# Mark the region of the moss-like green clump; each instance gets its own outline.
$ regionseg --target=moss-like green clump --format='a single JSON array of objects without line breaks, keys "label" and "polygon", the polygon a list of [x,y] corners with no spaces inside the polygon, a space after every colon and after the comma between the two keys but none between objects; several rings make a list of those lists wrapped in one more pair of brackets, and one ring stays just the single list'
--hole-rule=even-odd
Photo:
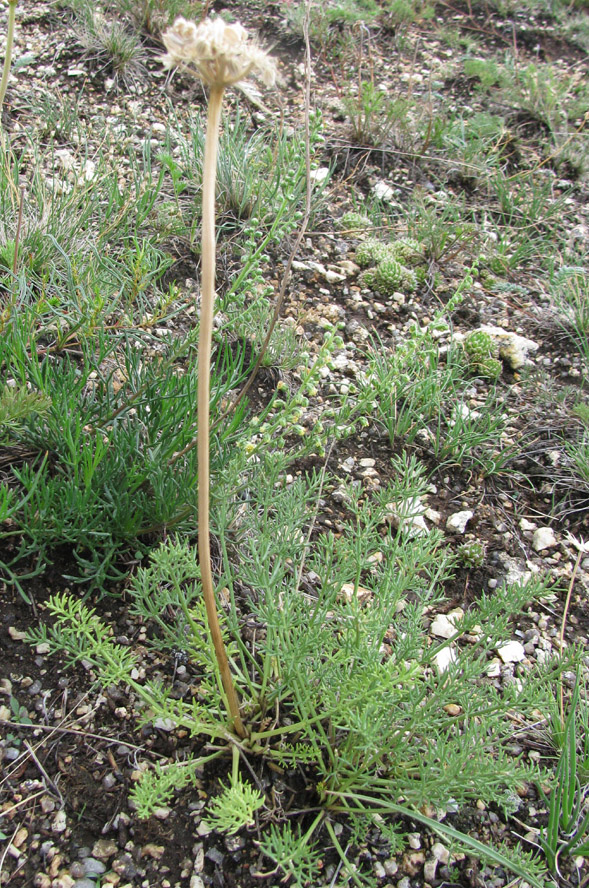
[{"label": "moss-like green clump", "polygon": [[471,540],[460,545],[457,550],[458,557],[463,566],[470,568],[480,568],[484,564],[486,553],[486,546],[479,540]]},{"label": "moss-like green clump", "polygon": [[498,379],[502,371],[502,362],[497,358],[498,350],[491,336],[483,330],[478,330],[469,334],[464,341],[464,349],[468,357],[470,367],[473,373],[488,379],[494,380]]},{"label": "moss-like green clump", "polygon": [[353,233],[360,232],[370,229],[373,227],[371,220],[367,216],[355,211],[349,211],[340,218],[338,222],[338,227],[344,230],[348,230]]},{"label": "moss-like green clump", "polygon": [[392,243],[390,247],[396,258],[404,264],[418,264],[423,258],[423,245],[413,238],[403,238]]},{"label": "moss-like green clump", "polygon": [[355,259],[357,264],[361,267],[367,267],[373,265],[378,264],[390,255],[390,247],[375,238],[369,238],[358,246],[355,253]]},{"label": "moss-like green clump", "polygon": [[387,258],[380,262],[377,266],[374,277],[374,286],[381,294],[390,295],[398,291],[405,280],[407,270],[398,261],[393,258]]},{"label": "moss-like green clump", "polygon": [[390,295],[398,291],[408,294],[415,292],[419,283],[425,279],[425,269],[418,264],[424,259],[422,245],[414,239],[405,238],[385,244],[374,238],[368,238],[356,248],[355,258],[358,266],[368,269],[360,276],[360,283],[364,286],[369,287],[384,295]]}]

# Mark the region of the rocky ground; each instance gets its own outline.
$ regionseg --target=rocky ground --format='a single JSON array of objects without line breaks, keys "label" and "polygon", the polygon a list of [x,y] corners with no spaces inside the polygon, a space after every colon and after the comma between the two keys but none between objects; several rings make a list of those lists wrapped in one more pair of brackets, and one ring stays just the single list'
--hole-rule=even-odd
[{"label": "rocky ground", "polygon": [[[48,594],[63,590],[72,563],[63,546],[45,575],[23,582],[28,602],[9,584],[0,589],[0,713],[1,809],[0,884],[41,888],[253,886],[282,884],[278,876],[269,876],[256,844],[258,826],[228,838],[211,831],[201,813],[218,775],[212,772],[145,823],[138,820],[127,802],[128,787],[137,779],[146,756],[164,762],[191,743],[184,732],[136,725],[135,701],[127,688],[97,688],[84,665],[70,668],[40,645],[33,649],[22,640],[28,627],[41,618]],[[588,645],[589,548],[586,552],[588,480],[572,471],[568,444],[579,432],[570,404],[585,396],[583,356],[573,347],[540,265],[525,261],[500,275],[479,275],[440,338],[463,337],[486,325],[502,348],[499,388],[506,420],[502,444],[514,443],[513,454],[500,472],[485,476],[475,465],[437,464],[427,440],[415,444],[431,475],[430,493],[421,520],[442,530],[453,546],[476,539],[486,552],[483,564],[460,566],[448,588],[445,607],[426,616],[432,638],[448,638],[453,618],[480,594],[533,573],[546,572],[557,582],[551,595],[512,620],[512,640],[499,649],[487,672],[497,691],[566,646]],[[311,350],[319,345],[326,322],[340,324],[344,343],[325,375],[317,401],[309,407],[308,423],[315,422],[333,395],[347,396],[362,374],[370,336],[377,333],[389,347],[405,341],[413,324],[426,325],[464,279],[465,268],[490,252],[484,236],[497,207],[464,159],[459,162],[396,123],[384,144],[373,148],[354,141],[342,98],[346,62],[319,40],[315,45],[311,103],[323,112],[324,136],[321,170],[332,171],[323,207],[297,254],[283,314]],[[486,112],[505,118],[513,166],[544,168],[557,213],[538,213],[537,228],[560,226],[558,244],[569,242],[584,260],[589,242],[586,171],[546,161],[546,127],[529,112],[489,97],[459,65],[465,44],[451,44],[441,31],[450,27],[465,40],[476,37],[479,56],[490,59],[515,48],[517,64],[546,63],[578,82],[587,74],[586,51],[545,12],[525,9],[508,14],[486,6],[437,4],[433,17],[399,28],[375,27],[369,42],[375,81],[425,107]],[[2,120],[15,150],[30,151],[30,133],[46,145],[55,135],[44,102],[76,97],[81,119],[106,137],[101,147],[116,163],[122,146],[141,146],[150,131],[154,156],[164,137],[171,98],[180,114],[204,101],[202,91],[185,77],[170,79],[160,66],[158,38],[145,38],[143,68],[125,82],[83,48],[67,11],[43,0],[19,0],[15,60]],[[479,216],[480,227],[472,238],[458,235],[428,260],[425,282],[412,294],[381,295],[363,285],[355,255],[361,238],[340,228],[337,220],[361,201],[377,198],[393,216],[417,196],[441,209],[457,196]],[[508,873],[450,854],[446,845],[414,824],[408,824],[408,848],[397,856],[377,834],[349,854],[369,864],[378,885],[411,888],[454,884],[494,888],[515,884]],[[263,115],[280,115],[298,124],[303,114],[304,44],[278,3],[212,2],[212,12],[228,11],[260,33],[280,63],[280,94],[264,97]],[[391,443],[381,427],[374,423],[332,446],[328,464],[332,484],[319,520],[337,529],[345,501],[337,481],[356,480],[369,492],[384,484],[391,473]],[[146,629],[120,596],[94,602],[119,642],[145,654],[144,673],[161,676],[179,698],[191,689],[191,667],[179,657],[157,656],[145,649]],[[546,820],[545,805],[533,786],[523,788],[520,808],[510,821],[482,802],[450,815],[454,825],[486,840],[519,835],[533,842]],[[552,756],[544,724],[534,734],[514,727],[513,754],[537,761]],[[77,142],[67,134],[57,139],[52,176],[78,175]],[[276,776],[275,789],[300,807],[306,790],[304,773]],[[563,861],[561,885],[585,885],[589,879],[586,859]],[[179,285],[198,274],[198,262],[179,251],[173,270]],[[336,858],[326,850],[322,885],[340,885]],[[488,395],[485,385],[473,385],[469,406],[475,411]],[[324,462],[307,458],[293,473]],[[287,249],[274,257],[277,269],[284,265]],[[91,176],[91,150],[81,171]],[[572,588],[567,618],[563,624],[565,599]]]}]

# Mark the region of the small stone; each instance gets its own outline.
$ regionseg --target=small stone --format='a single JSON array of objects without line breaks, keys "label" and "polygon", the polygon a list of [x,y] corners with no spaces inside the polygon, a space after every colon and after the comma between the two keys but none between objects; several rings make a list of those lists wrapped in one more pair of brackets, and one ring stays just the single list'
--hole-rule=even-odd
[{"label": "small stone", "polygon": [[12,840],[12,846],[18,849],[23,845],[26,840],[28,836],[28,829],[25,827],[20,827],[16,832]]},{"label": "small stone", "polygon": [[141,857],[147,856],[152,858],[156,860],[160,860],[163,855],[165,850],[164,846],[157,845],[153,843],[149,843],[142,847],[141,852]]},{"label": "small stone", "polygon": [[43,873],[37,873],[34,878],[33,883],[34,888],[51,888],[51,878],[47,874]]},{"label": "small stone", "polygon": [[48,642],[44,642],[37,645],[35,649],[37,654],[42,655],[48,654],[50,651],[50,645]]},{"label": "small stone", "polygon": [[329,168],[325,167],[321,167],[315,170],[311,170],[310,175],[311,181],[317,184],[321,184],[326,180],[330,173]]},{"label": "small stone", "polygon": [[153,812],[154,816],[158,819],[163,820],[167,819],[171,813],[171,809],[166,806],[161,806],[154,809]]},{"label": "small stone", "polygon": [[439,673],[441,674],[446,671],[451,664],[456,662],[457,658],[454,648],[446,647],[437,652],[434,658],[436,667]]},{"label": "small stone", "polygon": [[153,726],[157,729],[162,730],[166,732],[171,732],[178,726],[175,720],[171,718],[157,717],[153,722]]},{"label": "small stone", "polygon": [[50,813],[54,811],[56,806],[55,800],[49,795],[43,795],[40,800],[40,806],[42,811],[46,814]]},{"label": "small stone", "polygon": [[397,882],[397,888],[411,888],[410,881],[409,877],[406,876],[402,878]]},{"label": "small stone", "polygon": [[91,857],[84,858],[83,864],[85,872],[85,875],[99,875],[103,874],[106,870],[105,864],[101,861],[95,858]]},{"label": "small stone", "polygon": [[375,861],[373,869],[374,869],[374,873],[377,878],[382,879],[386,878],[386,873],[385,869],[383,865],[380,861]]},{"label": "small stone", "polygon": [[107,791],[111,789],[116,785],[117,781],[115,776],[112,772],[108,772],[102,780],[102,784],[103,788]]},{"label": "small stone", "polygon": [[430,631],[438,637],[444,638],[448,639],[456,634],[456,622],[463,618],[463,612],[460,608],[446,615],[442,614],[437,615],[430,626]]},{"label": "small stone", "polygon": [[21,631],[12,626],[8,627],[8,633],[11,638],[15,641],[23,641],[26,637],[26,632]]},{"label": "small stone", "polygon": [[384,866],[385,872],[388,877],[394,876],[398,871],[398,864],[394,858],[389,858],[384,861]]},{"label": "small stone", "polygon": [[538,552],[556,546],[558,542],[551,527],[540,527],[533,533],[532,544],[534,550]]},{"label": "small stone", "polygon": [[336,283],[340,283],[346,279],[346,276],[331,269],[327,269],[324,275],[325,280],[329,283],[333,284]]},{"label": "small stone", "polygon": [[52,832],[61,833],[65,831],[67,824],[67,819],[66,814],[64,810],[59,810],[54,816],[52,820],[51,827]]},{"label": "small stone", "polygon": [[501,662],[498,658],[493,658],[489,663],[486,669],[487,675],[490,677],[496,677],[500,676],[501,672]]},{"label": "small stone", "polygon": [[96,884],[94,880],[83,877],[85,878],[78,879],[73,883],[72,888],[96,888]]},{"label": "small stone", "polygon": [[444,706],[444,711],[446,711],[449,715],[454,717],[459,715],[462,713],[462,709],[459,705],[455,704],[448,704]]},{"label": "small stone", "polygon": [[519,662],[525,659],[525,651],[523,646],[519,641],[511,640],[497,649],[498,655],[505,664]]},{"label": "small stone", "polygon": [[459,534],[463,534],[465,531],[467,523],[471,520],[474,514],[471,510],[465,510],[463,511],[457,512],[449,516],[446,522],[446,529],[451,532]]},{"label": "small stone", "polygon": [[189,888],[205,888],[204,883],[201,877],[197,874],[193,874],[190,879]]},{"label": "small stone", "polygon": [[537,526],[535,523],[528,520],[524,518],[522,518],[519,523],[520,529],[524,532],[530,532],[535,530]]},{"label": "small stone", "polygon": [[425,861],[423,872],[423,876],[426,883],[432,884],[436,877],[436,871],[438,864],[438,859],[433,858]]},{"label": "small stone", "polygon": [[499,348],[500,357],[508,363],[512,370],[517,370],[528,363],[532,363],[528,355],[537,351],[540,345],[534,341],[502,328],[488,325],[481,325],[480,330],[487,332],[497,344]]},{"label": "small stone", "polygon": [[91,854],[95,858],[105,860],[115,855],[119,849],[117,843],[111,839],[99,839],[94,843]]},{"label": "small stone", "polygon": [[130,853],[123,853],[112,862],[112,869],[122,877],[128,880],[134,879],[138,872]]},{"label": "small stone", "polygon": [[449,860],[450,854],[448,849],[440,842],[436,842],[431,848],[432,854],[437,860],[443,864],[447,864]]},{"label": "small stone", "polygon": [[407,841],[409,845],[413,850],[417,850],[421,848],[421,837],[420,833],[407,833]]},{"label": "small stone", "polygon": [[343,601],[347,603],[351,603],[356,600],[360,603],[373,597],[372,591],[366,588],[359,586],[356,588],[354,583],[344,583],[338,596],[338,600]]},{"label": "small stone", "polygon": [[376,182],[372,188],[372,192],[377,199],[385,201],[392,201],[394,197],[394,192],[393,188],[383,181]]}]

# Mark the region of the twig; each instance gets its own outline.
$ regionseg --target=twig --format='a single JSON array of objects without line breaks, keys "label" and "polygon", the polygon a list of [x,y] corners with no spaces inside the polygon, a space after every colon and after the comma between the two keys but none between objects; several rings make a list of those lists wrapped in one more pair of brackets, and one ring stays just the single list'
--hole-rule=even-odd
[{"label": "twig", "polygon": [[0,813],[0,819],[9,815],[13,814],[17,809],[26,804],[34,799],[43,795],[46,793],[46,789],[45,788],[33,794],[22,799],[11,807],[7,809],[3,809]]},{"label": "twig", "polygon": [[21,828],[22,824],[21,822],[15,829],[10,840],[8,841],[0,859],[0,877],[1,879],[4,862],[7,855],[9,849],[12,845],[12,841],[13,841],[18,831]]},{"label": "twig", "polygon": [[65,807],[65,801],[59,789],[49,776],[36,755],[35,751],[31,745],[25,739],[24,745],[34,762],[42,776],[45,778],[49,787],[53,792],[59,798],[62,808]]}]

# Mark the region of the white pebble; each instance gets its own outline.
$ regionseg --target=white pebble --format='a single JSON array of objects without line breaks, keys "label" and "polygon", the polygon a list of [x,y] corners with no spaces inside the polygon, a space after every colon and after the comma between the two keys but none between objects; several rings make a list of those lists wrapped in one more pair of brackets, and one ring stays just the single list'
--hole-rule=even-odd
[{"label": "white pebble", "polygon": [[449,516],[446,523],[446,529],[451,532],[459,534],[463,534],[465,531],[467,523],[471,520],[474,514],[471,510],[465,510],[463,511],[457,512]]},{"label": "white pebble", "polygon": [[513,663],[522,661],[525,657],[525,651],[523,646],[519,641],[511,640],[497,649],[498,655],[504,663]]},{"label": "white pebble", "polygon": [[545,526],[547,527],[539,527],[533,534],[532,544],[535,551],[539,552],[545,549],[551,548],[559,544],[552,529],[553,528]]}]

